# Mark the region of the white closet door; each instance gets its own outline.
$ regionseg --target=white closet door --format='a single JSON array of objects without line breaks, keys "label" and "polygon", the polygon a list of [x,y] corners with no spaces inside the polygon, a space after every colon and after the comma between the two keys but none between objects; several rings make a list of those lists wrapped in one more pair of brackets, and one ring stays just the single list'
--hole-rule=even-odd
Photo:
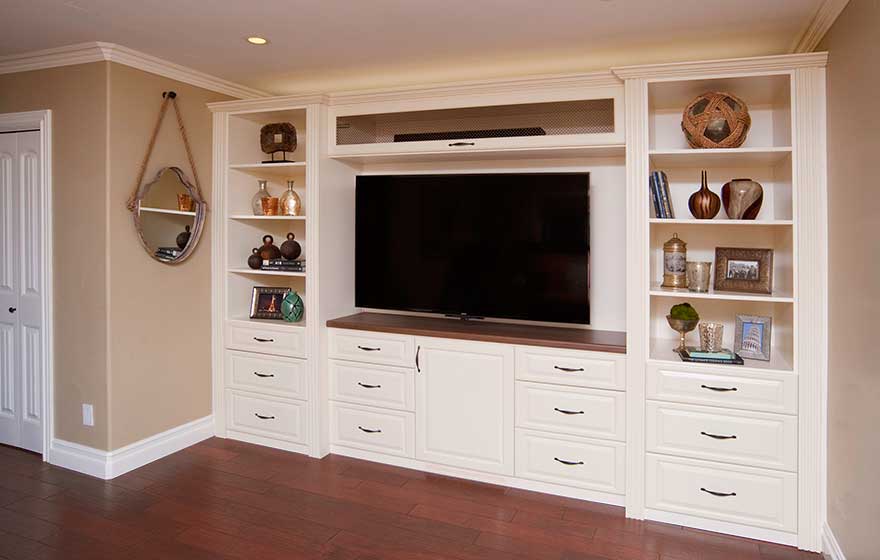
[{"label": "white closet door", "polygon": [[44,271],[42,265],[44,227],[41,220],[42,199],[39,132],[0,135],[0,442],[38,452],[42,452],[42,383],[44,335],[42,321]]}]

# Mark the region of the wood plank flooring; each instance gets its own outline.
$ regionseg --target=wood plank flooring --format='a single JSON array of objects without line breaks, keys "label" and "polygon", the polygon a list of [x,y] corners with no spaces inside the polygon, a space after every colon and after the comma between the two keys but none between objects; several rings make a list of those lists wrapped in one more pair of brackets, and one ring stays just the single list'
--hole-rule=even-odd
[{"label": "wood plank flooring", "polygon": [[819,560],[820,556],[776,545],[658,523],[627,520],[620,508],[450,478],[331,455],[320,460],[216,437],[111,481],[102,481],[42,463],[39,456],[0,445],[0,557],[4,560],[120,560],[251,560],[299,559],[372,560]]}]

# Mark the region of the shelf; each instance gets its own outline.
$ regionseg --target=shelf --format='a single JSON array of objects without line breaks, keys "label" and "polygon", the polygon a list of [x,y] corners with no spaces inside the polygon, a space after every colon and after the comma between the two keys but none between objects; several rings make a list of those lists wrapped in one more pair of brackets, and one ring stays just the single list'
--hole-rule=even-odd
[{"label": "shelf", "polygon": [[[771,361],[744,359],[744,365],[714,364],[707,364],[682,361],[678,355],[672,350],[678,346],[678,338],[662,339],[652,338],[650,342],[650,350],[649,361],[668,364],[674,364],[680,366],[709,368],[725,372],[733,373],[747,369],[763,371],[773,371],[792,372],[793,368],[780,349],[771,346]],[[688,334],[688,345],[697,345],[699,335],[694,331]]]},{"label": "shelf", "polygon": [[253,319],[246,316],[231,316],[228,321],[248,323],[254,325],[295,329],[303,329],[307,326],[305,320],[298,322],[292,323],[282,320]]},{"label": "shelf", "polygon": [[259,177],[278,177],[283,178],[301,175],[304,171],[306,167],[306,162],[279,162],[281,163],[265,164],[258,163],[254,164],[233,164],[229,165],[229,170],[241,171]]},{"label": "shelf", "polygon": [[240,268],[238,269],[229,269],[228,272],[236,274],[251,275],[259,275],[285,277],[299,277],[306,278],[306,272],[294,272],[278,271],[258,270],[247,268]]},{"label": "shelf", "polygon": [[140,212],[144,212],[164,214],[170,215],[187,216],[196,217],[196,211],[183,211],[168,209],[140,206],[139,209]]},{"label": "shelf", "polygon": [[538,147],[495,149],[463,149],[436,151],[335,154],[331,158],[352,163],[364,164],[373,163],[428,163],[450,161],[499,160],[581,158],[625,157],[625,145],[609,145],[556,147]]},{"label": "shelf", "polygon": [[653,297],[683,298],[690,299],[706,299],[726,301],[744,301],[774,303],[793,303],[794,299],[791,295],[778,292],[769,295],[765,294],[754,294],[748,293],[715,291],[711,289],[709,292],[693,292],[686,289],[666,288],[661,287],[657,284],[653,284],[649,293]]},{"label": "shelf", "polygon": [[292,220],[297,221],[306,221],[306,216],[287,216],[283,215],[271,216],[262,216],[242,214],[229,215],[229,219],[240,220],[249,220],[282,221],[288,221]]},{"label": "shelf", "polygon": [[696,167],[747,168],[774,166],[783,161],[791,155],[792,147],[767,147],[763,148],[698,149],[649,150],[649,155],[652,169],[668,168]]},{"label": "shelf", "polygon": [[755,226],[793,226],[793,220],[740,220],[720,219],[700,220],[693,218],[673,219],[652,218],[648,220],[650,224],[675,225],[708,225]]}]

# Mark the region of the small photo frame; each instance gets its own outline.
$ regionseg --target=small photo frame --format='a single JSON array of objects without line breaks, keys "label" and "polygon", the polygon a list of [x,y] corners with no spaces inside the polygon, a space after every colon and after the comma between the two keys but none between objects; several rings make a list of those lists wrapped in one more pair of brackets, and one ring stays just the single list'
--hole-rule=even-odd
[{"label": "small photo frame", "polygon": [[734,248],[720,247],[715,249],[715,273],[714,290],[719,291],[730,291],[768,294],[772,294],[773,256],[773,249]]},{"label": "small photo frame", "polygon": [[287,294],[290,292],[290,288],[276,287],[253,287],[250,318],[257,319],[283,320],[282,309],[282,302]]},{"label": "small photo frame", "polygon": [[772,318],[768,317],[745,315],[736,315],[736,321],[734,351],[744,358],[766,361],[771,360],[771,342]]}]

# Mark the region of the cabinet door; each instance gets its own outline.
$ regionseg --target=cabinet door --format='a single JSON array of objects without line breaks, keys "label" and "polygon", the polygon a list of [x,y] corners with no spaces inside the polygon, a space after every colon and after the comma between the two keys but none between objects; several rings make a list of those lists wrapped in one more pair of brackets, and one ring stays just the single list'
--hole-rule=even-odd
[{"label": "cabinet door", "polygon": [[421,460],[487,472],[512,475],[514,458],[513,450],[514,422],[514,348],[508,345],[429,338],[417,338],[416,405],[416,457]]}]

